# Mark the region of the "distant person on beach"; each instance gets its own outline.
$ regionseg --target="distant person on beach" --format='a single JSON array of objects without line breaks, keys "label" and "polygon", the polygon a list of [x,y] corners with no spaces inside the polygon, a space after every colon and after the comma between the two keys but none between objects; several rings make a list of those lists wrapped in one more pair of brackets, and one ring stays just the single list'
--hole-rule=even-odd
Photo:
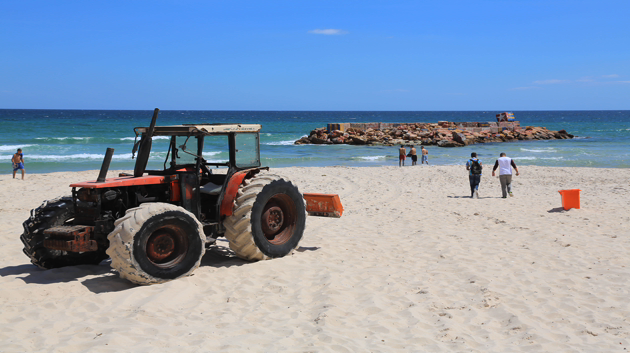
[{"label": "distant person on beach", "polygon": [[21,149],[17,149],[17,153],[14,154],[12,158],[13,170],[13,178],[15,179],[16,174],[17,170],[21,170],[22,180],[24,180],[25,171],[24,168],[24,163],[23,154]]},{"label": "distant person on beach", "polygon": [[471,191],[471,198],[479,198],[478,190],[481,178],[483,165],[481,161],[477,157],[477,153],[473,152],[470,159],[466,163],[466,168],[469,172],[469,179]]},{"label": "distant person on beach", "polygon": [[399,167],[404,166],[404,162],[406,158],[406,150],[404,146],[402,145],[401,144],[399,151]]},{"label": "distant person on beach", "polygon": [[410,154],[412,161],[412,166],[415,165],[417,165],[417,154],[416,149],[413,144],[412,146],[411,144]]},{"label": "distant person on beach", "polygon": [[507,193],[511,197],[513,196],[512,189],[512,167],[516,171],[516,175],[519,175],[518,169],[513,160],[505,155],[507,153],[501,153],[499,159],[497,159],[493,168],[492,175],[494,178],[495,174],[495,170],[499,167],[499,177],[501,185],[502,193],[502,198],[507,198]]},{"label": "distant person on beach", "polygon": [[421,147],[422,159],[421,164],[424,164],[426,162],[427,165],[429,165],[428,160],[428,150],[426,150],[424,146]]}]

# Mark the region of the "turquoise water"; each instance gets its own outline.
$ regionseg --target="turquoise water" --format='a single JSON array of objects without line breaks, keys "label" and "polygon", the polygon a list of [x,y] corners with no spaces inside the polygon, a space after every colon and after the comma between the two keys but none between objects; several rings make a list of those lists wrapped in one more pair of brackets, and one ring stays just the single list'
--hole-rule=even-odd
[{"label": "turquoise water", "polygon": [[[18,147],[23,148],[27,173],[37,173],[99,169],[106,149],[110,147],[116,149],[110,169],[132,170],[135,160],[130,159],[134,138],[133,127],[148,126],[153,111],[39,110],[0,110],[0,161],[0,165],[7,173],[11,171],[10,158]],[[332,145],[293,145],[294,141],[307,134],[314,128],[323,127],[328,123],[359,122],[436,122],[441,120],[458,121],[493,121],[496,111],[425,112],[360,112],[182,111],[160,111],[157,125],[172,125],[186,123],[262,123],[261,142],[261,156],[263,165],[274,167],[301,166],[329,166],[333,165],[358,166],[397,165],[397,147]],[[603,167],[630,168],[630,111],[513,111],[521,125],[543,126],[553,130],[563,129],[579,137],[572,140],[526,141],[504,143],[481,144],[460,148],[441,148],[429,146],[429,163],[439,165],[462,165],[472,151],[477,152],[482,160],[493,161],[504,151],[520,165]],[[158,137],[154,142],[149,168],[160,168],[166,156],[167,140]],[[223,160],[228,154],[218,146],[206,146],[205,157],[210,160]]]}]

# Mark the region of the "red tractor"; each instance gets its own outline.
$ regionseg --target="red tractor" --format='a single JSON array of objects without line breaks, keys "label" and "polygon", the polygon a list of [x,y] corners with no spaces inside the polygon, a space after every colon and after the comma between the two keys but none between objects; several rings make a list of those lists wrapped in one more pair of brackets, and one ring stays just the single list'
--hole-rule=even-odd
[{"label": "red tractor", "polygon": [[[155,109],[150,127],[135,127],[136,137],[141,136],[133,151],[138,153],[133,175],[123,173],[117,178],[105,179],[114,149],[108,149],[97,180],[72,184],[72,196],[46,201],[38,208],[31,211],[31,217],[24,222],[24,232],[21,236],[25,253],[36,266],[45,269],[84,264],[97,264],[110,256],[112,266],[122,277],[138,284],[151,284],[164,282],[191,274],[199,265],[207,247],[215,242],[219,236],[225,236],[236,256],[249,260],[260,260],[286,256],[297,247],[303,235],[307,212],[313,215],[340,217],[343,209],[337,195],[303,194],[287,179],[272,173],[260,164],[259,133],[261,126],[256,124],[188,124],[173,126],[155,126],[159,109]],[[154,136],[168,136],[169,142],[163,170],[146,170]],[[208,161],[203,157],[204,145],[215,145],[226,144],[230,153],[226,160]]]}]

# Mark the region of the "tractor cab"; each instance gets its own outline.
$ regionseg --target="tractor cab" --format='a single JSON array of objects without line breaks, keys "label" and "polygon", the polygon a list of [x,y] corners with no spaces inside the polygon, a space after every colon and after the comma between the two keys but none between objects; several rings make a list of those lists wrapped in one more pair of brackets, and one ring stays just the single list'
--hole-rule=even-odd
[{"label": "tractor cab", "polygon": [[[262,125],[254,124],[210,124],[206,125],[190,124],[183,125],[155,127],[151,137],[166,136],[170,138],[167,151],[158,151],[167,153],[162,170],[144,170],[151,175],[168,174],[183,168],[207,169],[209,167],[226,167],[232,170],[241,170],[260,166],[259,133]],[[149,128],[139,127],[134,129],[137,135],[146,140]],[[143,156],[139,155],[136,164],[136,169],[140,170],[146,168]],[[142,143],[141,139],[138,143]]]},{"label": "tractor cab", "polygon": [[185,124],[182,125],[153,127],[151,138],[165,136],[170,138],[167,150],[163,151],[153,149],[154,154],[164,154],[163,169],[146,169],[148,158],[142,147],[143,141],[148,141],[149,127],[138,127],[134,129],[137,136],[141,136],[140,149],[134,170],[141,178],[145,173],[151,176],[169,176],[172,180],[169,201],[176,203],[193,213],[204,223],[214,223],[219,221],[221,216],[220,207],[230,180],[236,174],[243,171],[257,172],[261,166],[259,136],[261,125],[255,124]]}]

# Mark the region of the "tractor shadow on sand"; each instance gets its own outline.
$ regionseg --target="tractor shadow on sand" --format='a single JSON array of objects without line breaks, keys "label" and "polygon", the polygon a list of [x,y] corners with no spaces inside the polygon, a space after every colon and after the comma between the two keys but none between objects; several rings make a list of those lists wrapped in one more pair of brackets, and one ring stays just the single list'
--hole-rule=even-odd
[{"label": "tractor shadow on sand", "polygon": [[[229,248],[229,242],[225,239],[218,239],[216,243],[208,248],[201,262],[201,266],[224,267],[240,266],[244,265],[255,264],[256,262],[247,261],[240,258]],[[315,251],[319,249],[319,247],[307,247],[299,246],[294,251],[300,252],[311,251]]]},{"label": "tractor shadow on sand", "polygon": [[[14,276],[28,284],[52,284],[67,283],[78,281],[93,293],[97,294],[101,293],[126,291],[140,286],[119,277],[117,273],[111,269],[110,264],[111,260],[107,259],[97,265],[83,265],[44,270],[30,264],[23,264],[15,266],[9,266],[0,269],[0,277]],[[229,248],[227,240],[220,239],[208,248],[201,262],[201,267],[230,267],[257,264],[239,258]],[[296,252],[315,251],[320,247],[301,247],[296,248]]]},{"label": "tractor shadow on sand", "polygon": [[[28,284],[54,284],[67,283],[79,281],[91,291],[95,293],[112,292],[124,290],[135,287],[135,285],[125,280],[120,279],[116,273],[109,266],[110,260],[106,260],[97,265],[83,265],[58,268],[47,270],[41,269],[31,264],[26,264],[15,266],[11,266],[0,269],[0,276],[14,276]],[[83,280],[84,277],[94,277]],[[97,284],[95,286],[89,284]]]},{"label": "tractor shadow on sand", "polygon": [[242,266],[243,265],[251,264],[252,262],[241,259],[237,257],[233,251],[229,249],[229,242],[225,239],[217,239],[216,243],[207,248],[204,256],[201,262],[201,266],[222,267]]}]

